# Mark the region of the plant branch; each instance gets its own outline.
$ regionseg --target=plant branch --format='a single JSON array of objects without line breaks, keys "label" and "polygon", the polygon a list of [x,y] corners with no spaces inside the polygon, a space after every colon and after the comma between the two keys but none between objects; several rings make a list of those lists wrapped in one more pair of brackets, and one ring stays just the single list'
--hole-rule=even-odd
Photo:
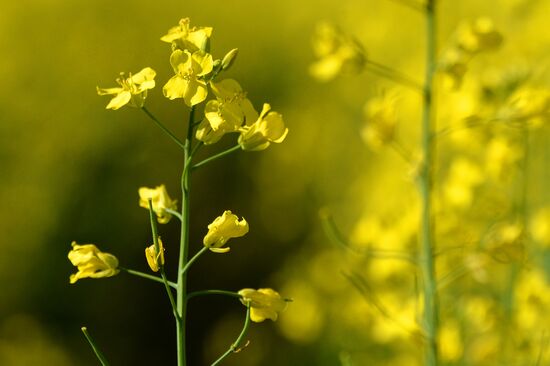
[{"label": "plant branch", "polygon": [[185,149],[185,144],[177,137],[162,123],[145,107],[142,107],[141,110],[143,110],[156,124],[160,129],[164,132],[179,146],[183,149]]}]

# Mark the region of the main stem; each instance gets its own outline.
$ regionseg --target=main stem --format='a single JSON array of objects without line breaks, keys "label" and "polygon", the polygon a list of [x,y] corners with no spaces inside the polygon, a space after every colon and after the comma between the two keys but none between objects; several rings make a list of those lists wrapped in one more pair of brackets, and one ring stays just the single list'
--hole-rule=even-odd
[{"label": "main stem", "polygon": [[437,345],[438,311],[437,284],[435,275],[434,252],[434,233],[431,195],[433,182],[432,172],[434,164],[434,139],[433,128],[434,118],[433,77],[435,70],[436,43],[435,38],[436,31],[435,26],[435,0],[427,0],[425,9],[426,19],[426,60],[423,105],[422,132],[422,148],[424,159],[419,184],[422,204],[421,221],[421,240],[420,261],[422,270],[424,302],[423,324],[426,338],[425,357],[424,365],[433,366],[438,365]]},{"label": "main stem", "polygon": [[186,168],[191,162],[191,147],[194,113],[194,107],[192,107],[189,116],[188,131],[184,146],[184,157],[185,165],[183,170],[181,179],[182,199],[180,247],[178,266],[177,293],[176,305],[178,318],[177,321],[177,348],[178,366],[186,366],[186,353],[185,340],[186,318],[187,296],[187,275],[183,270],[187,262],[189,241],[189,237],[190,191],[190,177],[191,169]]}]

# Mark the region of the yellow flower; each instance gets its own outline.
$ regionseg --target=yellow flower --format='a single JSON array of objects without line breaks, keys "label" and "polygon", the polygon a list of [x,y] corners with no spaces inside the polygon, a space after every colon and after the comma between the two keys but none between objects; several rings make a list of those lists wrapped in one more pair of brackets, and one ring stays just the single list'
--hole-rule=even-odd
[{"label": "yellow flower", "polygon": [[549,206],[538,209],[535,213],[530,220],[530,232],[534,240],[546,247],[550,247],[550,206]]},{"label": "yellow flower", "polygon": [[211,37],[213,28],[209,27],[189,27],[190,21],[188,17],[180,20],[178,25],[169,29],[168,33],[161,38],[162,41],[173,44],[178,48],[183,50],[186,49],[192,52],[199,50],[207,51],[209,39]]},{"label": "yellow flower", "polygon": [[68,253],[68,257],[72,264],[78,268],[78,273],[70,275],[70,283],[73,284],[80,279],[89,277],[90,278],[100,278],[113,276],[119,273],[118,266],[118,260],[114,255],[102,252],[93,244],[78,245],[74,240],[71,245],[73,249]]},{"label": "yellow flower", "polygon": [[159,236],[158,241],[158,253],[154,244],[146,248],[145,249],[145,255],[149,266],[153,272],[158,272],[161,266],[163,266],[165,262],[164,259],[164,246]]},{"label": "yellow flower", "polygon": [[544,124],[544,122],[550,120],[550,90],[539,88],[526,87],[517,91],[509,97],[504,107],[499,112],[499,118],[505,121],[519,123],[527,123],[529,126],[538,127]]},{"label": "yellow flower", "polygon": [[144,208],[149,209],[148,199],[152,199],[152,204],[153,210],[157,216],[158,223],[164,224],[168,223],[173,216],[164,209],[177,210],[177,201],[170,198],[168,194],[164,185],[160,185],[153,189],[151,188],[143,187],[139,188],[138,192],[140,198],[139,203],[140,207]]},{"label": "yellow flower", "polygon": [[211,144],[216,142],[226,133],[239,131],[241,127],[247,121],[257,121],[258,115],[249,99],[246,98],[246,94],[235,80],[227,79],[217,83],[211,83],[211,88],[217,98],[216,100],[210,100],[205,107],[205,114],[206,120],[199,125],[196,135],[197,139],[207,144]]},{"label": "yellow flower", "polygon": [[244,218],[239,221],[238,217],[228,210],[226,210],[222,215],[217,217],[212,223],[207,226],[209,230],[203,240],[203,244],[213,252],[222,253],[229,251],[229,248],[222,248],[230,238],[243,237],[249,230],[248,224]]},{"label": "yellow flower", "polygon": [[146,67],[134,75],[130,74],[128,78],[124,77],[124,73],[121,73],[121,77],[115,80],[121,87],[107,88],[106,89],[97,87],[97,91],[99,95],[115,95],[105,108],[116,110],[127,104],[133,107],[141,108],[144,104],[145,99],[147,96],[147,90],[151,89],[155,87],[155,82],[154,80],[156,73],[152,68]]},{"label": "yellow flower", "polygon": [[366,120],[366,124],[361,133],[363,139],[371,148],[376,150],[389,143],[394,139],[395,134],[395,130],[398,120],[395,106],[396,98],[395,94],[386,94],[372,99],[367,102],[364,108],[364,115]]},{"label": "yellow flower", "polygon": [[503,38],[501,34],[497,31],[493,22],[490,18],[482,17],[469,22],[462,23],[458,28],[456,33],[457,45],[463,50],[472,54],[497,48],[501,45]]},{"label": "yellow flower", "polygon": [[271,142],[280,143],[285,139],[289,129],[285,127],[281,114],[270,111],[271,107],[268,103],[264,103],[262,111],[254,124],[247,124],[241,128],[241,134],[238,141],[243,150],[255,151],[264,150],[269,146]]},{"label": "yellow flower", "polygon": [[202,77],[210,73],[213,69],[213,60],[211,55],[203,51],[197,51],[192,54],[187,50],[176,49],[171,53],[170,62],[176,75],[167,82],[163,88],[163,92],[166,97],[172,100],[178,98],[183,98],[187,106],[193,106],[200,103],[206,99],[208,92],[206,83]]},{"label": "yellow flower", "polygon": [[249,303],[251,308],[250,315],[250,319],[255,322],[261,322],[266,319],[270,319],[276,321],[278,317],[278,313],[286,309],[287,303],[277,292],[269,288],[255,290],[246,288],[241,290],[238,292],[241,297],[241,302],[246,305]]},{"label": "yellow flower", "polygon": [[225,133],[224,129],[213,130],[210,123],[207,119],[203,119],[199,124],[195,135],[197,139],[207,145],[216,143],[222,138]]},{"label": "yellow flower", "polygon": [[320,23],[317,27],[314,37],[313,44],[314,51],[319,60],[310,66],[310,72],[314,77],[321,81],[328,81],[334,78],[342,71],[359,72],[364,66],[366,58],[365,53],[361,45],[352,38],[344,34],[332,25],[327,23]]}]

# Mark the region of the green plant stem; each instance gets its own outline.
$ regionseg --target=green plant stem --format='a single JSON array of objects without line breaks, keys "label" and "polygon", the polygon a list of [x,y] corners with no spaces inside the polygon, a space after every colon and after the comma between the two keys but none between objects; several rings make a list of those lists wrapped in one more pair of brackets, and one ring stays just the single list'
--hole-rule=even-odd
[{"label": "green plant stem", "polygon": [[[158,229],[157,226],[156,219],[154,215],[153,207],[151,198],[148,199],[149,210],[150,226],[151,224],[152,235],[155,249],[155,253],[157,253],[157,258],[155,258],[161,274],[162,282],[164,283],[165,287],[173,312],[176,322],[180,321],[177,311],[176,304],[173,297],[164,269],[164,263],[158,259],[164,254],[160,254],[161,250],[159,243]],[[164,248],[161,249],[164,250]]]},{"label": "green plant stem", "polygon": [[165,208],[164,211],[165,211],[176,217],[180,220],[181,223],[182,219],[182,218],[180,213],[174,210],[167,208]]},{"label": "green plant stem", "polygon": [[367,70],[372,72],[380,76],[393,81],[399,84],[406,86],[419,92],[422,92],[423,86],[408,76],[400,72],[382,64],[368,59],[366,65]]},{"label": "green plant stem", "polygon": [[232,353],[235,353],[240,351],[239,347],[248,330],[250,323],[250,303],[247,303],[246,319],[245,320],[244,325],[241,332],[235,342],[230,346],[226,352],[210,365],[214,366],[218,365],[226,358]]},{"label": "green plant stem", "polygon": [[192,292],[187,295],[187,300],[189,300],[192,298],[200,296],[217,295],[228,296],[238,298],[242,298],[242,297],[239,293],[230,291],[222,290],[201,290],[203,291],[198,291]]},{"label": "green plant stem", "polygon": [[109,364],[102,352],[101,352],[88,332],[86,326],[85,328],[84,326],[80,328],[83,333],[98,359],[103,366],[108,366]]},{"label": "green plant stem", "polygon": [[177,137],[154,116],[146,107],[142,107],[141,109],[147,114],[147,116],[151,118],[161,130],[167,134],[175,143],[183,149],[185,149],[185,144]]},{"label": "green plant stem", "polygon": [[[163,283],[164,283],[164,280],[160,277],[159,277],[134,270],[125,268],[119,266],[118,269],[129,274],[148,279],[156,282]],[[173,282],[169,281],[165,282],[171,287],[176,289],[177,288],[177,284]]]},{"label": "green plant stem", "polygon": [[177,366],[186,366],[186,351],[185,338],[187,299],[187,274],[183,270],[187,263],[189,240],[190,193],[190,169],[188,168],[192,162],[192,148],[191,144],[193,133],[193,125],[195,108],[191,106],[188,122],[187,135],[184,146],[184,159],[185,165],[181,177],[182,204],[181,213],[182,223],[181,223],[180,246],[178,265],[177,296],[176,305],[179,322],[177,322]]},{"label": "green plant stem", "polygon": [[435,144],[433,132],[434,114],[434,99],[433,76],[435,71],[436,39],[435,14],[435,0],[427,0],[425,9],[426,21],[426,59],[423,101],[422,136],[422,150],[424,159],[419,178],[419,189],[421,197],[421,237],[420,260],[423,282],[424,307],[423,312],[423,324],[426,340],[424,364],[428,366],[438,366],[437,340],[438,320],[438,306],[437,283],[435,272],[435,263],[434,253],[435,249],[434,234],[434,226],[432,210],[432,201],[431,197],[433,181],[432,175],[434,164],[434,148]]},{"label": "green plant stem", "polygon": [[203,246],[200,251],[195,254],[186,264],[182,270],[183,274],[187,274],[188,271],[192,264],[203,254],[209,249],[207,248],[209,247]]},{"label": "green plant stem", "polygon": [[165,272],[163,264],[160,268],[161,276],[171,305],[176,322],[180,322],[179,316],[177,310],[177,305],[175,301],[172,293]]},{"label": "green plant stem", "polygon": [[237,145],[233,147],[221,152],[206,159],[194,165],[193,165],[191,169],[194,170],[213,161],[225,156],[233,152],[241,149],[240,145]]}]

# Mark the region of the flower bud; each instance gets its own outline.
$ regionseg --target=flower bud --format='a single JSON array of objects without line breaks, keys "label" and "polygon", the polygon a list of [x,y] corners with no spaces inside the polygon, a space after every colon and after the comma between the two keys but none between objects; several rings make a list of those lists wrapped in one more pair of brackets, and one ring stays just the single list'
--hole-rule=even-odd
[{"label": "flower bud", "polygon": [[235,49],[230,50],[224,57],[221,64],[222,70],[226,70],[230,68],[232,65],[238,54],[238,50],[237,48],[233,48]]}]

